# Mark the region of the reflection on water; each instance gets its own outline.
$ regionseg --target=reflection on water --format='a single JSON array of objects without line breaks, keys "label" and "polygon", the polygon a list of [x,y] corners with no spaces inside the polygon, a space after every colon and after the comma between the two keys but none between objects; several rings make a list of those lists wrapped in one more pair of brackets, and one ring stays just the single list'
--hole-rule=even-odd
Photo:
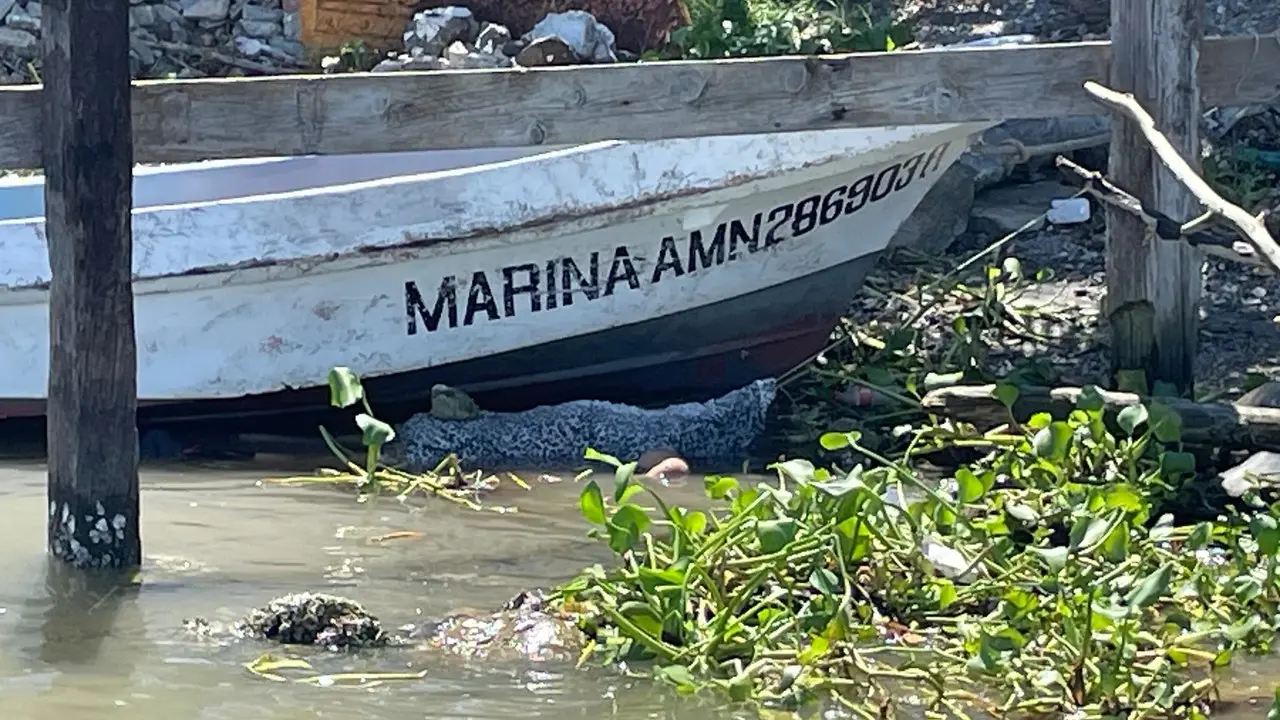
[{"label": "reflection on water", "polygon": [[[264,649],[258,645],[222,646],[194,641],[180,632],[183,619],[197,616],[227,621],[277,595],[304,590],[325,590],[358,599],[392,628],[464,608],[493,609],[520,590],[565,579],[592,562],[607,560],[607,554],[585,536],[571,476],[563,483],[502,490],[503,502],[521,508],[514,514],[475,513],[443,502],[425,503],[427,511],[418,513],[387,498],[363,506],[336,489],[256,486],[257,479],[311,468],[257,465],[215,469],[184,466],[144,470],[142,498],[145,566],[140,588],[69,592],[67,573],[52,572],[44,559],[44,464],[7,461],[0,471],[0,501],[7,512],[0,536],[0,716],[37,720],[97,717],[112,710],[147,717],[254,719],[315,718],[452,718],[538,716],[707,717],[707,710],[669,699],[647,684],[606,673],[582,674],[561,666],[475,666],[435,653],[388,650],[356,657],[309,653],[320,670],[429,670],[426,679],[363,689],[273,683],[250,675],[242,666]],[[370,539],[404,529],[423,536],[378,543]]]},{"label": "reflection on water", "polygon": [[[352,657],[304,651],[319,670],[428,670],[425,679],[362,689],[274,683],[252,676],[242,666],[265,648],[254,644],[224,646],[196,641],[180,632],[183,619],[199,616],[228,622],[276,595],[305,590],[324,590],[358,599],[392,628],[466,608],[493,609],[520,590],[564,580],[588,564],[609,560],[602,547],[584,537],[587,527],[577,513],[575,483],[537,484],[528,493],[511,486],[499,491],[501,502],[521,508],[514,514],[475,513],[444,502],[425,503],[426,511],[415,511],[388,498],[362,506],[337,489],[257,486],[257,479],[309,469],[314,463],[212,467],[176,466],[143,470],[143,538],[146,563],[140,587],[73,589],[67,574],[47,567],[44,550],[44,465],[6,460],[0,471],[0,501],[7,512],[0,537],[0,716],[30,720],[73,720],[111,713],[132,717],[279,720],[299,718],[507,718],[512,717],[729,718],[708,700],[676,700],[642,680],[557,666],[471,665],[449,655],[391,649]],[[1279,666],[1262,664],[1241,671],[1225,688],[1228,697],[1267,696]],[[663,491],[672,501],[699,502],[698,482]],[[405,529],[423,536],[380,543],[371,539]],[[1264,707],[1244,705],[1227,717],[1260,717]]]}]

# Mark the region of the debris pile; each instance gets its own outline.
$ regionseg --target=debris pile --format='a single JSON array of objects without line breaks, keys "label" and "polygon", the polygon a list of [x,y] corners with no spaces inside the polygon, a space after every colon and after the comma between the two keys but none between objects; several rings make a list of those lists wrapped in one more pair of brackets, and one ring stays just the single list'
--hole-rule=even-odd
[{"label": "debris pile", "polygon": [[[286,72],[303,67],[305,53],[299,38],[299,13],[290,0],[238,0],[134,0],[129,9],[131,35],[130,56],[132,75],[141,78],[190,78]],[[38,83],[42,52],[40,39],[42,6],[38,0],[0,0],[0,84]]]},{"label": "debris pile", "polygon": [[[338,650],[378,647],[388,644],[389,639],[378,618],[370,614],[358,603],[341,597],[320,593],[296,593],[273,599],[265,606],[251,610],[245,618],[230,627],[230,634],[235,637],[269,640],[283,644],[312,645]],[[199,635],[215,636],[221,633],[213,624],[200,617],[185,622],[187,629]]]},{"label": "debris pile", "polygon": [[[548,14],[523,36],[514,37],[508,28],[499,24],[479,21],[468,8],[456,6],[446,6],[417,12],[406,26],[404,37],[404,50],[385,59],[371,69],[378,72],[401,70],[478,69],[518,66],[527,67],[617,62],[619,58],[613,32],[589,13],[579,10]],[[347,70],[340,56],[325,58],[322,65],[328,73]]]}]

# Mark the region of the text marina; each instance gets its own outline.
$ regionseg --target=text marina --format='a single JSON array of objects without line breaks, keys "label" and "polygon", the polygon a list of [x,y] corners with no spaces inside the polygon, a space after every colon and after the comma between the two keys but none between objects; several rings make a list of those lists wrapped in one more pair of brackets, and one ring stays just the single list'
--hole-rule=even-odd
[{"label": "text marina", "polygon": [[444,276],[429,303],[414,280],[404,283],[408,335],[418,334],[420,321],[427,333],[528,313],[573,306],[577,302],[594,300],[718,266],[789,240],[799,239],[816,229],[852,215],[939,169],[950,143],[944,143],[929,150],[860,177],[851,184],[840,184],[821,194],[720,223],[712,229],[694,230],[684,237],[666,236],[660,241],[656,260],[650,269],[637,268],[637,259],[627,245],[619,245],[611,251],[595,251],[582,258],[558,257],[541,262],[507,266],[495,271],[474,271],[464,286],[455,275]]}]

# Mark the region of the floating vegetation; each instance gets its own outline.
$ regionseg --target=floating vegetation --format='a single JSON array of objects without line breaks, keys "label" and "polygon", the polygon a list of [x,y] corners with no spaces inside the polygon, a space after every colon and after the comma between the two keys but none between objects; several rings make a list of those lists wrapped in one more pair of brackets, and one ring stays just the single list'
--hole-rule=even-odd
[{"label": "floating vegetation", "polygon": [[313,674],[299,678],[293,678],[295,682],[325,687],[347,684],[365,688],[375,687],[389,681],[419,680],[425,678],[429,671],[424,669],[418,672],[377,672],[319,673],[305,660],[297,658],[279,658],[267,653],[245,664],[245,668],[255,676],[276,682],[289,682],[289,678],[283,675],[282,671],[305,671]]},{"label": "floating vegetation", "polygon": [[[348,451],[322,426],[319,431],[330,449],[346,470],[322,468],[312,475],[266,479],[265,483],[288,485],[316,484],[353,487],[362,503],[372,496],[384,493],[395,495],[401,501],[417,496],[432,496],[445,499],[473,510],[503,513],[516,512],[516,507],[483,504],[479,500],[481,495],[498,487],[503,478],[479,470],[465,471],[455,455],[446,456],[430,473],[409,473],[387,464],[384,452],[396,438],[395,429],[374,416],[358,376],[347,367],[336,367],[329,372],[328,381],[332,406],[339,408],[348,408],[360,403],[365,411],[354,416],[365,450],[363,458]],[[530,486],[513,473],[504,473],[503,477],[524,490]]]},{"label": "floating vegetation", "polygon": [[[1216,509],[1197,522],[1180,522],[1171,514],[1194,475],[1194,457],[1181,449],[1179,418],[1159,403],[1122,411],[1117,434],[1108,430],[1096,394],[1086,392],[1068,420],[1036,416],[1023,426],[980,435],[952,425],[920,430],[903,460],[892,461],[860,445],[859,433],[828,433],[820,441],[829,450],[853,450],[872,460],[847,470],[792,460],[773,465],[778,480],[748,488],[732,477],[707,477],[706,493],[720,508],[705,512],[666,505],[651,488],[631,481],[632,464],[620,464],[608,497],[594,479],[581,492],[582,513],[619,559],[611,570],[595,566],[557,590],[550,602],[575,611],[589,640],[583,663],[652,662],[652,675],[684,691],[721,690],[731,699],[792,708],[816,699],[836,702],[861,717],[886,717],[908,688],[928,711],[963,717],[976,710],[1000,717],[1205,717],[1214,697],[1215,674],[1239,652],[1268,650],[1278,626],[1280,507],[1258,500]],[[988,454],[939,485],[911,468],[911,455],[961,441]],[[1018,390],[1006,384],[1000,398],[1011,407]]]}]

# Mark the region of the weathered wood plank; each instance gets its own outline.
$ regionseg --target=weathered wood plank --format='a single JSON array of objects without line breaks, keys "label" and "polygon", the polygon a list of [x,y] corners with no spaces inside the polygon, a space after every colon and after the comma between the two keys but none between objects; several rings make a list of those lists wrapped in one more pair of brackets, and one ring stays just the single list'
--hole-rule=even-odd
[{"label": "weathered wood plank", "polygon": [[76,567],[129,568],[140,562],[136,363],[131,267],[132,137],[131,133],[128,4],[115,0],[46,0],[43,6],[44,76],[48,85],[43,104],[46,228],[50,267],[50,345],[47,423],[48,443],[48,547],[53,556]]},{"label": "weathered wood plank", "polygon": [[[1200,403],[1178,398],[1157,398],[1158,402],[1175,411],[1182,421],[1182,440],[1188,443],[1247,450],[1280,450],[1280,410],[1225,402]],[[922,400],[922,407],[930,413],[975,425],[982,432],[1010,423],[1010,411],[996,398],[994,385],[945,387],[928,392]],[[1066,419],[1085,390],[1078,388],[1022,387],[1012,409],[1013,419],[1022,424],[1037,413],[1048,413],[1056,419]],[[1130,393],[1099,390],[1109,421],[1113,423],[1118,412],[1129,406],[1152,402],[1152,398]]]},{"label": "weathered wood plank", "polygon": [[[491,71],[487,70],[137,82],[134,93],[135,156],[138,162],[173,162],[212,158],[308,153],[319,154],[579,143],[610,139],[642,139],[920,123],[951,122],[1098,113],[1082,88],[1084,81],[1107,78],[1109,42],[1090,42],[1036,46],[860,54],[811,58],[776,58]],[[1214,38],[1203,43],[1199,73],[1205,104],[1253,103],[1280,96],[1280,42],[1273,38]],[[36,167],[39,163],[38,88],[0,89],[0,167]]]},{"label": "weathered wood plank", "polygon": [[[1186,242],[1157,239],[1137,217],[1115,208],[1107,209],[1107,310],[1111,329],[1112,371],[1144,371],[1149,384],[1164,381],[1185,392],[1192,388],[1198,342],[1198,305],[1202,284],[1202,252]],[[1136,101],[1150,112],[1156,124],[1182,156],[1198,170],[1200,101],[1197,79],[1198,49],[1203,32],[1203,2],[1199,0],[1135,0],[1112,4],[1112,37],[1111,88],[1132,93]],[[1137,122],[1122,115],[1113,120],[1109,177],[1144,203],[1183,223],[1197,214],[1197,199],[1158,160]]]}]

